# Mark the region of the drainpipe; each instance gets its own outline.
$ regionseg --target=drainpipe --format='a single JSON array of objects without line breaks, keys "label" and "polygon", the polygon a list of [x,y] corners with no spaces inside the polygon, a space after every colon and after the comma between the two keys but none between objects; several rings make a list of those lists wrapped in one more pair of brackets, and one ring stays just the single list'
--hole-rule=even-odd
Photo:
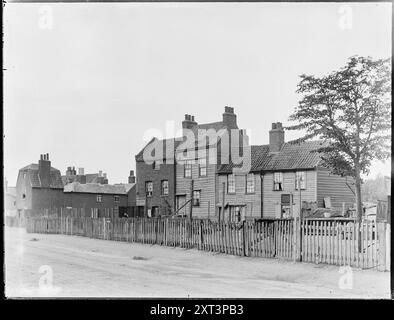
[{"label": "drainpipe", "polygon": [[264,195],[263,189],[264,173],[262,172],[260,173],[261,183],[261,201],[260,199],[261,207],[261,218],[263,218],[264,208],[263,194]]}]

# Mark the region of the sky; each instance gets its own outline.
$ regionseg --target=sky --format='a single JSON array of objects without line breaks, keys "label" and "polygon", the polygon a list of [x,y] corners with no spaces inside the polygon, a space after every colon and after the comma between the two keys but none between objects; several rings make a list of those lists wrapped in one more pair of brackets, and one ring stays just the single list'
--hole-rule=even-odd
[{"label": "sky", "polygon": [[[376,59],[391,57],[391,3],[114,3],[31,4],[6,3],[4,10],[4,172],[9,185],[15,185],[19,169],[31,163],[37,163],[41,153],[48,153],[53,166],[64,174],[67,166],[84,167],[86,173],[102,171],[107,173],[110,183],[127,182],[129,171],[135,169],[135,155],[143,148],[153,129],[162,132],[165,138],[176,134],[167,128],[180,129],[185,113],[193,115],[198,123],[221,121],[225,106],[234,107],[239,127],[250,130],[252,144],[267,144],[271,122],[282,122],[285,126],[300,97],[295,92],[301,74],[322,75],[344,66],[348,58],[354,55],[370,56]],[[370,178],[379,173],[387,175],[391,173],[390,160],[385,163],[373,162]],[[286,132],[286,141],[301,137],[302,132]]]}]

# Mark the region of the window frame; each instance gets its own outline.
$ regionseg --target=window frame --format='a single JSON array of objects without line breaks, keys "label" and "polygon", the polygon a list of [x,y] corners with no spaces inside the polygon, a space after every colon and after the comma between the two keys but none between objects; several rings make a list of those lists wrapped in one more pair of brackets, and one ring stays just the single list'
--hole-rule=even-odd
[{"label": "window frame", "polygon": [[[273,175],[273,191],[284,191],[283,180],[283,172],[274,172]],[[281,179],[279,183],[276,178],[277,176],[278,175],[279,175]],[[276,187],[277,185],[281,187],[277,189]],[[279,184],[280,182],[280,186]]]},{"label": "window frame", "polygon": [[[193,160],[185,160],[184,167],[184,178],[192,178],[192,168]],[[186,174],[187,170],[189,172],[190,169],[190,176]]]},{"label": "window frame", "polygon": [[119,203],[120,201],[120,196],[118,195],[114,195],[114,201],[115,203]]},{"label": "window frame", "polygon": [[302,191],[303,190],[306,190],[306,171],[296,171],[295,174],[295,190],[301,190],[298,188],[298,176],[299,174],[303,174],[303,179],[300,187]]},{"label": "window frame", "polygon": [[[145,193],[146,197],[151,197],[153,196],[153,181],[146,181],[145,184]],[[148,189],[148,185],[151,184],[152,188],[151,188],[152,190],[150,191]],[[150,192],[150,194],[148,193]]]},{"label": "window frame", "polygon": [[[236,192],[236,184],[235,179],[236,181],[235,174],[228,174],[227,177],[227,194],[235,194]],[[233,177],[232,184],[230,184],[230,176]],[[233,191],[230,191],[230,185],[233,189]]]},{"label": "window frame", "polygon": [[[166,180],[161,180],[161,195],[164,196],[168,196],[169,194],[169,181],[165,179]],[[167,193],[164,193],[164,182],[168,183],[167,184]]]},{"label": "window frame", "polygon": [[[245,180],[245,193],[248,194],[254,194],[255,192],[255,177],[254,173],[248,173],[247,175],[246,173]],[[251,180],[253,184],[252,187],[253,185],[252,191],[250,191],[248,190],[249,184],[248,186],[249,178],[248,180],[249,176],[253,177],[252,178]]]},{"label": "window frame", "polygon": [[[200,207],[201,203],[201,190],[193,190],[193,197],[192,206],[195,207]],[[196,194],[200,195],[197,197],[195,197],[195,193]],[[196,201],[197,199],[198,203],[196,204],[195,200]]]},{"label": "window frame", "polygon": [[[200,158],[199,161],[199,177],[207,177],[207,159],[205,158]],[[205,169],[205,174],[201,174],[201,169]],[[204,166],[201,165],[202,160],[204,162]]]},{"label": "window frame", "polygon": [[102,203],[102,195],[96,195],[96,202],[98,203]]}]

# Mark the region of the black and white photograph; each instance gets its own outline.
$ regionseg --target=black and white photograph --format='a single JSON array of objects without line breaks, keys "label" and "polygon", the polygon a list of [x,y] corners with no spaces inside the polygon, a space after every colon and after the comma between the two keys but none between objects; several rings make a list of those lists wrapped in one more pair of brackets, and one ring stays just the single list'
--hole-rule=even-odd
[{"label": "black and white photograph", "polygon": [[392,2],[375,2],[126,2],[68,2],[19,0],[3,2],[3,189],[4,295],[6,300],[58,299],[164,299],[167,305],[153,304],[146,315],[170,315],[180,319],[189,313],[202,314],[240,315],[245,312],[242,302],[230,305],[224,300],[213,309],[203,305],[191,310],[171,303],[172,299],[342,299],[393,300],[391,280]]}]

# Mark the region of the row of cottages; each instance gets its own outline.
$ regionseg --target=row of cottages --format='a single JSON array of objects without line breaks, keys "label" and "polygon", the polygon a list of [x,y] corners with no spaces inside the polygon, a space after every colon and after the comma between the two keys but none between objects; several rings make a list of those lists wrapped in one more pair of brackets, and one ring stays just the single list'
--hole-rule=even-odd
[{"label": "row of cottages", "polygon": [[39,164],[31,164],[19,170],[16,188],[16,208],[18,217],[23,217],[43,212],[42,209],[56,210],[60,208],[69,209],[79,209],[77,214],[89,217],[132,216],[136,214],[135,208],[136,204],[135,191],[136,189],[134,171],[130,171],[130,175],[128,179],[128,183],[113,185],[97,183],[82,183],[77,180],[64,184],[59,170],[51,166],[51,162],[49,159],[49,154],[44,154],[40,156]]},{"label": "row of cottages", "polygon": [[298,214],[300,207],[307,203],[314,203],[319,207],[325,207],[324,199],[329,199],[332,207],[340,209],[352,207],[355,201],[354,181],[350,178],[331,174],[329,170],[321,166],[321,155],[314,151],[323,146],[323,141],[313,141],[298,143],[285,142],[285,134],[281,123],[273,123],[269,135],[269,145],[251,145],[251,167],[249,172],[234,173],[235,165],[229,164],[222,165],[219,169],[218,188],[223,191],[219,193],[219,206],[224,204],[224,219],[235,220],[262,218],[283,218],[290,217],[292,212]]},{"label": "row of cottages", "polygon": [[[226,106],[222,117],[222,121],[203,124],[198,124],[193,115],[185,115],[185,119],[182,123],[183,133],[182,137],[162,140],[153,138],[135,157],[136,161],[137,188],[136,195],[138,209],[149,217],[172,215],[188,215],[192,212],[193,217],[217,217],[218,206],[217,208],[218,195],[217,188],[218,170],[221,165],[222,160],[230,157],[231,140],[234,135],[242,146],[244,131],[238,128],[236,115],[233,108]],[[200,135],[201,132],[212,133],[213,137],[211,140],[207,135]],[[150,162],[145,158],[144,154],[149,154]],[[162,151],[156,153],[156,149]]]},{"label": "row of cottages", "polygon": [[[288,217],[291,212],[297,213],[304,202],[313,203],[320,207],[324,207],[324,200],[329,198],[331,207],[342,208],[352,207],[355,201],[354,184],[352,179],[331,174],[329,170],[322,167],[320,155],[315,150],[321,146],[323,142],[317,141],[298,143],[285,142],[285,134],[281,123],[274,123],[269,133],[269,145],[249,145],[245,131],[238,128],[236,116],[233,108],[225,107],[222,121],[199,125],[191,115],[186,115],[182,125],[184,132],[182,137],[164,140],[152,139],[136,157],[137,183],[136,200],[139,212],[148,217],[171,215],[175,214],[185,216],[191,215],[197,218],[203,218],[231,220]],[[196,135],[199,129],[212,129],[219,133],[218,140],[211,142],[207,137]],[[235,165],[232,157],[237,154],[246,156],[242,167]],[[187,129],[191,130],[197,138],[192,144],[187,138]],[[236,135],[241,146],[234,145],[233,140]],[[151,146],[162,147],[163,151],[155,154],[156,148]],[[146,161],[143,154],[150,154],[150,161]],[[189,152],[195,150],[194,154]]]}]

